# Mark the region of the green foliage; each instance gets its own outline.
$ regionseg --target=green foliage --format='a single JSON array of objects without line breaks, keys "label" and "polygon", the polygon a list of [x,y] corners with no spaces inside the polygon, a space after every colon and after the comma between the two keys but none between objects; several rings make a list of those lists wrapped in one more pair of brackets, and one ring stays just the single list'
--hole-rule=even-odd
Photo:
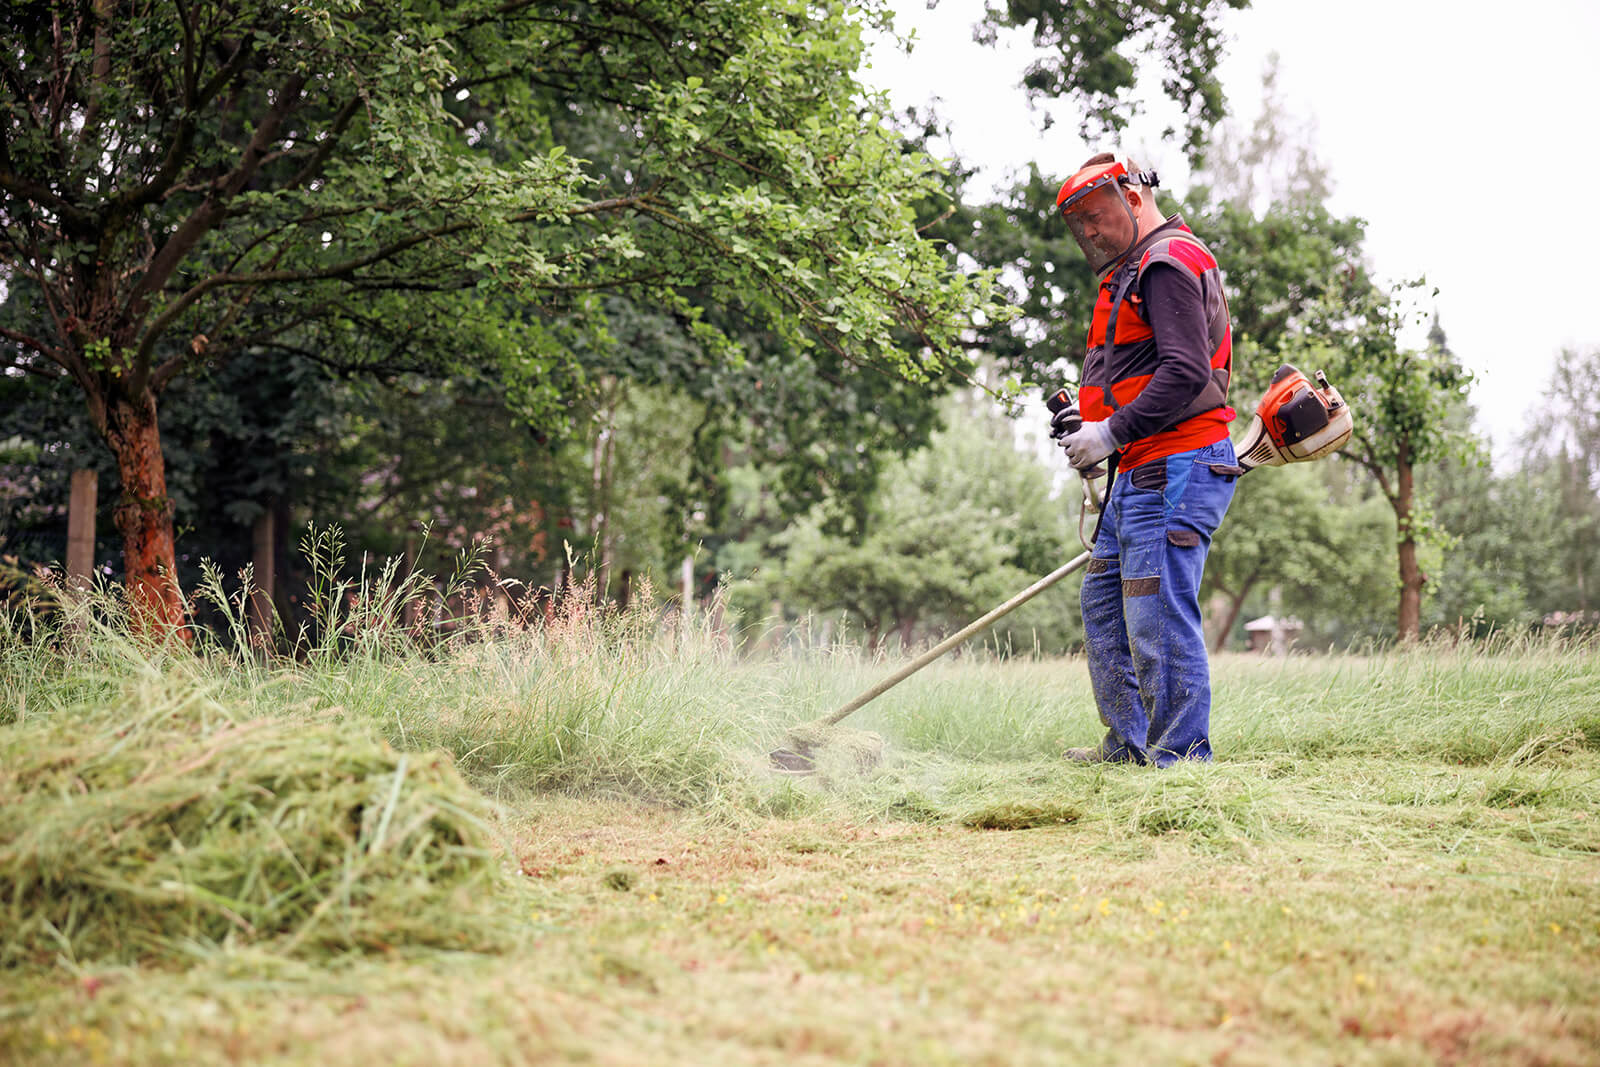
[{"label": "green foliage", "polygon": [[604,293],[667,313],[705,361],[737,367],[745,360],[733,323],[773,332],[787,352],[825,351],[823,362],[925,384],[964,364],[958,335],[980,308],[999,316],[981,278],[952,271],[937,248],[919,238],[913,208],[942,187],[937,166],[923,153],[905,150],[881,102],[858,84],[862,23],[844,10],[732,0],[693,9],[657,3],[622,8],[500,3],[266,6],[218,0],[97,16],[92,5],[40,4],[6,10],[6,74],[23,105],[6,113],[0,184],[8,195],[0,272],[10,293],[31,285],[44,298],[0,311],[5,366],[70,377],[139,493],[160,483],[159,463],[115,428],[134,411],[148,427],[155,394],[205,361],[239,365],[248,380],[289,351],[383,377],[408,372],[491,381],[511,410],[539,425],[561,425],[597,350],[612,344]]},{"label": "green foliage", "polygon": [[1425,601],[1423,627],[1464,628],[1478,636],[1492,629],[1520,630],[1539,623],[1546,608],[1540,604],[1541,592],[1560,585],[1561,559],[1559,544],[1566,529],[1560,510],[1561,495],[1539,473],[1513,467],[1499,474],[1491,464],[1486,445],[1475,441],[1472,455],[1465,461],[1447,459],[1434,463],[1425,474],[1429,511],[1444,536],[1437,564],[1429,570],[1432,595]]},{"label": "green foliage", "polygon": [[[791,606],[819,612],[843,611],[864,629],[874,645],[893,632],[908,647],[918,634],[939,634],[966,624],[1078,553],[1065,498],[1053,499],[1049,472],[1017,451],[1010,422],[992,414],[973,415],[952,404],[946,408],[949,424],[927,448],[888,469],[862,528],[854,536],[829,532],[825,512],[815,510],[775,539],[784,556],[775,573],[757,574],[755,587],[734,591],[754,603],[777,596]],[[1000,622],[985,640],[1004,650],[1060,650],[1082,635],[1070,587],[1054,589]]]},{"label": "green foliage", "polygon": [[949,244],[952,254],[969,256],[981,265],[998,270],[997,283],[1017,315],[1011,319],[980,323],[976,337],[987,357],[1035,391],[1053,392],[1070,370],[1082,367],[1084,346],[1098,282],[1053,207],[1059,181],[1031,164],[1027,176],[1003,193],[1000,201],[978,205],[961,204],[951,218],[930,231]]},{"label": "green foliage", "polygon": [[1523,454],[1522,476],[1542,491],[1540,499],[1546,506],[1541,515],[1548,524],[1531,534],[1547,545],[1560,570],[1532,584],[1538,610],[1577,613],[1577,621],[1593,622],[1587,616],[1600,602],[1600,482],[1600,348],[1568,349],[1562,351],[1547,385],[1541,409],[1522,437],[1513,444]]},{"label": "green foliage", "polygon": [[[1297,616],[1315,633],[1322,627],[1353,623],[1360,618],[1362,571],[1372,554],[1371,527],[1357,522],[1357,502],[1332,503],[1323,472],[1310,465],[1261,469],[1240,480],[1221,536],[1214,540],[1207,562],[1202,595],[1221,594],[1226,604],[1226,615],[1213,622],[1220,632],[1219,647],[1225,647],[1247,619],[1245,606],[1261,607],[1266,591],[1276,586],[1285,592],[1280,612]],[[1392,597],[1387,580],[1381,583],[1381,603],[1387,604]]]},{"label": "green foliage", "polygon": [[[1140,77],[1158,69],[1164,94],[1179,106],[1183,114],[1185,143],[1192,155],[1199,153],[1209,132],[1224,114],[1223,94],[1215,73],[1225,40],[1218,23],[1226,10],[1248,7],[1248,0],[1204,0],[1198,4],[1171,0],[1134,0],[1109,9],[1090,0],[1008,0],[988,8],[978,39],[992,43],[1003,28],[1023,28],[1031,34],[1034,46],[1044,52],[1025,73],[1023,84],[1033,99],[1071,97],[1084,108],[1080,129],[1086,137],[1122,129],[1137,110],[1131,93]],[[1164,137],[1179,132],[1169,128]]]}]

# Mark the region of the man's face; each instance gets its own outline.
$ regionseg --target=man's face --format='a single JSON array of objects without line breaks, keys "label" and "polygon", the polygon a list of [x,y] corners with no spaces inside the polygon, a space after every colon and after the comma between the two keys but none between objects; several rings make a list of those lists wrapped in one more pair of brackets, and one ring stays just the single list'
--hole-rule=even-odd
[{"label": "man's face", "polygon": [[1090,193],[1065,214],[1065,220],[1093,270],[1098,272],[1128,251],[1135,238],[1134,206],[1126,201],[1127,192],[1113,181]]}]

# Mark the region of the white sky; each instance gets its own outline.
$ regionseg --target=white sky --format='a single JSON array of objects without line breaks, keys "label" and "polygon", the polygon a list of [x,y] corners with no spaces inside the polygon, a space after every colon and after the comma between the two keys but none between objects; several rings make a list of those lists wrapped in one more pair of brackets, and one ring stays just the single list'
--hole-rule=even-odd
[{"label": "white sky", "polygon": [[[1600,346],[1600,260],[1584,224],[1590,198],[1600,187],[1600,92],[1594,74],[1600,49],[1600,1],[1548,0],[1522,11],[1470,0],[1255,0],[1251,8],[1228,14],[1230,44],[1220,72],[1234,118],[1249,121],[1259,109],[1261,71],[1269,52],[1279,54],[1279,91],[1290,117],[1315,124],[1314,145],[1333,182],[1332,211],[1368,220],[1366,248],[1379,277],[1392,282],[1425,274],[1451,347],[1478,379],[1473,391],[1481,428],[1503,447],[1528,417],[1562,346]],[[902,36],[914,30],[918,42],[910,57],[880,46],[865,79],[885,89],[899,108],[938,99],[938,112],[951,127],[951,150],[980,169],[973,195],[1007,184],[1008,174],[1036,159],[1048,174],[1065,174],[1094,149],[1078,136],[1076,112],[1057,106],[1055,126],[1045,131],[1016,86],[1031,50],[1020,36],[993,49],[974,45],[970,28],[982,14],[982,0],[944,0],[931,12],[918,0],[902,0],[895,24]],[[1123,134],[1122,145],[1162,171],[1168,191],[1181,196],[1188,181],[1180,147],[1158,140],[1165,119],[1155,108]]]}]

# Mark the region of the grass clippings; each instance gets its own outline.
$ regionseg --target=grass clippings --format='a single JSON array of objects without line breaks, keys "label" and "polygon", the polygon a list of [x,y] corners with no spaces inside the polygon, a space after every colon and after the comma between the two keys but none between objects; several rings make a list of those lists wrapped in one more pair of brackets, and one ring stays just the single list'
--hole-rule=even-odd
[{"label": "grass clippings", "polygon": [[355,725],[233,718],[209,701],[193,701],[133,718],[74,721],[65,717],[0,732],[0,913],[8,932],[0,951],[0,967],[50,966],[53,962],[146,964],[191,960],[204,951],[266,943],[289,956],[421,946],[485,949],[501,944],[506,930],[495,914],[506,887],[493,854],[482,798],[462,782],[444,753],[400,753]]}]

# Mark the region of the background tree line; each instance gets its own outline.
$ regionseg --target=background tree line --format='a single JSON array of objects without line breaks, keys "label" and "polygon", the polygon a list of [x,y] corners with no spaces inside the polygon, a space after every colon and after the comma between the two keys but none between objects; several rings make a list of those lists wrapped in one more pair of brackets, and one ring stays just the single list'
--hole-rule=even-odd
[{"label": "background tree line", "polygon": [[[274,9],[227,1],[158,9],[99,0],[16,4],[5,16],[9,107],[1,159],[0,550],[21,562],[63,559],[69,473],[91,467],[102,477],[96,561],[110,576],[153,590],[167,572],[190,584],[202,556],[232,572],[260,556],[266,529],[279,613],[297,612],[299,530],[337,522],[358,549],[442,571],[450,553],[486,535],[496,571],[553,590],[592,574],[602,596],[625,599],[643,580],[671,589],[687,555],[701,596],[722,580],[745,615],[844,617],[870,640],[919,641],[963,621],[1076,550],[1074,488],[1019,451],[995,395],[1075,380],[1094,282],[1050,208],[1061,175],[1078,161],[1043,161],[994,202],[972,202],[961,166],[941,171],[925,151],[936,117],[892,114],[857,82],[862,27],[888,11],[728,2],[705,5],[406,2],[370,11],[332,2]],[[1553,612],[1591,612],[1596,545],[1594,352],[1564,355],[1542,438],[1492,467],[1473,434],[1466,380],[1438,326],[1425,347],[1402,344],[1403,317],[1427,302],[1375,283],[1363,259],[1361,223],[1326,211],[1328,180],[1272,101],[1252,129],[1226,126],[1212,69],[1222,4],[1135,3],[1113,26],[1086,0],[993,9],[983,32],[1027,31],[1040,49],[1029,92],[1080,113],[1087,137],[1120,129],[1139,76],[1159,76],[1182,108],[1198,180],[1180,209],[1227,268],[1239,366],[1235,405],[1246,411],[1280,359],[1326,369],[1361,413],[1347,461],[1246,479],[1209,573],[1224,638],[1270,597],[1309,623],[1308,641],[1348,642],[1445,624],[1528,625]],[[1072,596],[1060,594],[995,636],[1003,648],[1070,648],[1078,631]]]}]

